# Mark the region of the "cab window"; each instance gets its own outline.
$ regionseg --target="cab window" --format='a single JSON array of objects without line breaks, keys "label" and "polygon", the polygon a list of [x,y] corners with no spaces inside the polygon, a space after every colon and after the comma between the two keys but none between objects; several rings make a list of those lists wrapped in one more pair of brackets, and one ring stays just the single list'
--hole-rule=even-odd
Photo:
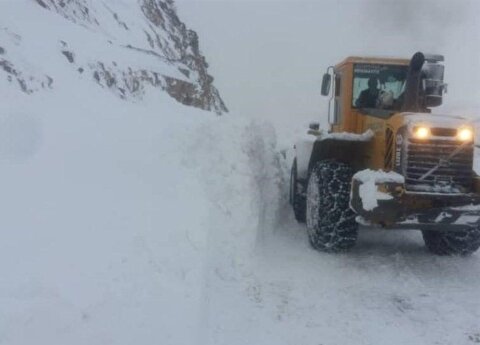
[{"label": "cab window", "polygon": [[352,107],[357,108],[373,108],[398,110],[401,106],[408,66],[369,64],[354,64],[353,88]]}]

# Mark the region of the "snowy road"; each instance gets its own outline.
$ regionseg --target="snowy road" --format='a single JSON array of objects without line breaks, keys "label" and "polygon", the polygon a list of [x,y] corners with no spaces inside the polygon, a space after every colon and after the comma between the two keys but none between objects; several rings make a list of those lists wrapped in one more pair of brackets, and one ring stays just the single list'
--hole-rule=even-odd
[{"label": "snowy road", "polygon": [[350,253],[341,255],[320,254],[309,248],[304,228],[290,221],[283,225],[256,257],[244,279],[226,281],[217,276],[210,281],[209,298],[212,302],[207,309],[210,343],[221,344],[395,344],[468,344],[480,342],[480,258],[478,254],[469,258],[452,258],[434,257],[426,252],[419,232],[396,232],[362,229],[357,247]]},{"label": "snowy road", "polygon": [[[345,344],[472,344],[480,342],[480,253],[467,258],[437,257],[426,252],[420,231],[390,231],[362,228],[357,245],[351,253],[336,255],[316,252],[309,247],[305,226],[296,223],[287,201],[287,170],[284,163],[282,184],[263,187],[272,194],[276,187],[282,203],[274,203],[268,197],[260,200],[266,213],[276,216],[266,222],[260,221],[256,230],[259,234],[252,258],[244,253],[220,252],[211,261],[205,289],[207,302],[202,311],[206,317],[201,344],[317,344],[326,345]],[[230,263],[227,276],[221,274],[226,262]],[[272,177],[276,172],[268,171]]]}]

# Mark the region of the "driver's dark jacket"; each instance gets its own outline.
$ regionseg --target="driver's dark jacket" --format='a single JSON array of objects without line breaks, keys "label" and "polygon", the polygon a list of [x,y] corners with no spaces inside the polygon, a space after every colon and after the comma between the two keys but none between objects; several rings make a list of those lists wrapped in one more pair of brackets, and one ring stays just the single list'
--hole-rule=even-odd
[{"label": "driver's dark jacket", "polygon": [[377,100],[379,95],[379,91],[378,89],[374,90],[366,89],[361,92],[358,98],[355,103],[356,106],[362,108],[375,108],[377,104]]}]

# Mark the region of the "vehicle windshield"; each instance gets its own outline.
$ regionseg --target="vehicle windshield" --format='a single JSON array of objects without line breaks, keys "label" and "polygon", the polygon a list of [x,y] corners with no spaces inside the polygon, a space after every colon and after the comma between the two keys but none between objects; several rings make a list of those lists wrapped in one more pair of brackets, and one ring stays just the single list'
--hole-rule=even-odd
[{"label": "vehicle windshield", "polygon": [[401,106],[405,84],[408,66],[368,64],[356,64],[354,67],[353,90],[352,106],[355,108],[371,108],[393,110],[399,110]]}]

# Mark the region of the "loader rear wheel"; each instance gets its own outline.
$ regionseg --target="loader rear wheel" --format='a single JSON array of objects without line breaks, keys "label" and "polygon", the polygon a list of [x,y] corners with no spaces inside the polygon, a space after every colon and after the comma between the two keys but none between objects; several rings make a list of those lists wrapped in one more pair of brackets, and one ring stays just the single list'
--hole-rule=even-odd
[{"label": "loader rear wheel", "polygon": [[474,253],[480,246],[480,229],[471,229],[471,230],[452,232],[426,231],[422,231],[425,244],[429,251],[437,255],[454,255],[465,256]]},{"label": "loader rear wheel", "polygon": [[355,213],[349,208],[351,181],[353,173],[349,165],[334,161],[321,161],[316,164],[311,173],[308,182],[306,206],[306,220],[309,239],[310,243],[315,249],[328,252],[339,252],[348,250],[354,246],[358,235],[358,225],[355,220]]},{"label": "loader rear wheel", "polygon": [[290,203],[292,206],[296,220],[301,223],[305,223],[306,213],[306,203],[305,188],[303,184],[298,181],[297,176],[297,162],[296,157],[293,162],[291,170],[290,187]]}]

